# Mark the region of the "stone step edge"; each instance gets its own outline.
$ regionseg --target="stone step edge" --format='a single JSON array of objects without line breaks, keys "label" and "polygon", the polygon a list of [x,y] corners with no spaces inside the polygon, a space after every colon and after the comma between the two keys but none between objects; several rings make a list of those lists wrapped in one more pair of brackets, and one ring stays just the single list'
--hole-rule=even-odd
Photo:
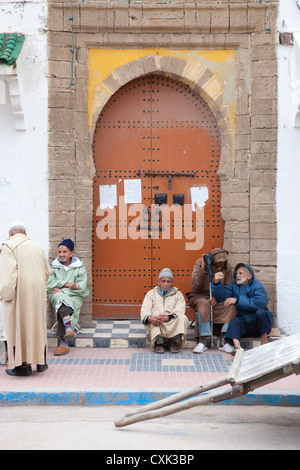
[{"label": "stone step edge", "polygon": [[[145,348],[149,348],[150,342],[147,337],[141,338],[142,337],[120,338],[103,337],[99,338],[82,336],[79,334],[74,340],[70,342],[70,347],[83,348]],[[244,349],[250,349],[261,345],[261,338],[241,338],[241,344]],[[56,348],[58,345],[58,339],[53,336],[48,336],[48,348]],[[187,338],[184,349],[194,349],[197,343],[197,341],[193,339]],[[220,337],[214,337],[213,341],[214,347],[218,348],[221,346],[220,341]],[[275,341],[281,338],[277,336],[268,336],[268,342]],[[211,338],[207,338],[206,343],[206,347],[211,349]]]}]

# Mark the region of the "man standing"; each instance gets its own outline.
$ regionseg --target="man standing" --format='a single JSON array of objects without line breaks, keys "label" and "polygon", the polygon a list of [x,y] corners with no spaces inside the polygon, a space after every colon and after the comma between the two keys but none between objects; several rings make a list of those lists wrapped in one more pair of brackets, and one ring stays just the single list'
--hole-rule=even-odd
[{"label": "man standing", "polygon": [[60,345],[53,354],[58,356],[69,353],[69,340],[75,337],[74,329],[78,322],[83,299],[89,294],[87,287],[87,274],[83,263],[78,257],[74,256],[74,242],[70,239],[64,239],[58,246],[58,257],[51,262],[50,269],[50,275],[47,285],[47,298],[51,303],[55,310],[57,318],[57,335],[60,339]]},{"label": "man standing", "polygon": [[240,263],[235,267],[234,274],[234,282],[229,285],[224,287],[220,281],[224,278],[222,273],[216,273],[214,277],[214,282],[212,282],[212,290],[214,295],[219,302],[223,301],[226,308],[236,304],[238,315],[230,321],[225,337],[226,343],[223,349],[226,352],[234,354],[235,350],[241,348],[240,339],[243,337],[252,337],[261,336],[262,345],[267,343],[267,334],[271,331],[273,323],[273,317],[270,311],[267,309],[268,299],[267,293],[264,287],[259,281],[255,280],[255,276],[252,267],[244,263]]},{"label": "man standing", "polygon": [[179,348],[184,345],[187,332],[188,320],[185,314],[186,307],[185,300],[182,293],[175,287],[173,287],[173,275],[170,269],[166,268],[159,273],[158,285],[147,293],[143,302],[141,310],[141,319],[146,328],[150,332],[151,345],[156,353],[163,353],[168,346],[171,353],[179,353]]},{"label": "man standing", "polygon": [[7,373],[12,376],[28,376],[32,374],[31,364],[37,364],[37,371],[42,372],[47,369],[46,359],[47,345],[46,298],[46,285],[49,274],[49,265],[45,254],[38,244],[27,236],[24,224],[20,220],[10,224],[9,237],[2,245],[2,259],[0,271],[0,295],[3,300],[4,317],[7,340],[8,366]]},{"label": "man standing", "polygon": [[[210,297],[209,275],[208,270],[202,255],[196,262],[193,269],[192,278],[192,292],[187,294],[189,304],[195,311],[195,337],[198,343],[193,352],[196,353],[203,353],[206,349],[206,338],[212,335],[210,322],[211,318],[211,308],[212,310],[213,324],[222,324],[221,331],[222,340],[224,339],[230,320],[236,316],[236,306],[232,305],[226,308],[223,302],[218,302],[214,296]],[[221,281],[225,286],[232,282],[232,268],[228,260],[228,252],[222,248],[215,248],[208,254],[213,256],[210,268],[213,274],[219,272],[223,274]]]},{"label": "man standing", "polygon": [[[0,296],[0,364],[6,364],[7,362],[7,352],[6,354],[7,349],[7,345],[5,329],[4,322],[3,311],[2,300]],[[1,253],[1,248],[0,250],[0,255]]]}]

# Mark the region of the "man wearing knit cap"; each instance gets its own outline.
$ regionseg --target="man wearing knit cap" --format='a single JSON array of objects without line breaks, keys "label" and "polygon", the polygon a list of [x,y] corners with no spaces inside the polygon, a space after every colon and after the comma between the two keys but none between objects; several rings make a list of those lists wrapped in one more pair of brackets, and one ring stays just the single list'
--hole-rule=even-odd
[{"label": "man wearing knit cap", "polygon": [[184,345],[187,332],[188,320],[185,314],[186,306],[183,294],[175,287],[173,287],[173,274],[169,268],[164,268],[159,274],[158,281],[158,285],[147,293],[143,302],[141,310],[141,320],[150,335],[151,345],[156,353],[163,354],[168,347],[171,353],[178,353],[180,348]]},{"label": "man wearing knit cap", "polygon": [[262,345],[267,343],[267,334],[271,331],[273,323],[273,316],[267,307],[268,301],[267,293],[264,287],[259,281],[255,280],[254,272],[251,266],[240,262],[236,266],[233,274],[234,282],[226,286],[222,286],[223,273],[216,273],[214,277],[214,282],[211,283],[213,293],[218,302],[223,302],[226,308],[234,304],[237,309],[237,316],[230,321],[225,338],[226,343],[223,349],[226,352],[234,354],[237,349],[241,348],[240,338],[245,337],[254,337],[261,336]]},{"label": "man wearing knit cap", "polygon": [[60,340],[60,345],[53,354],[59,356],[69,353],[69,340],[75,337],[74,329],[77,325],[83,300],[89,293],[87,286],[87,274],[83,263],[78,257],[74,256],[74,242],[70,239],[64,239],[58,246],[58,257],[53,260],[50,265],[50,276],[47,283],[47,297],[55,310],[57,321],[57,335]]}]

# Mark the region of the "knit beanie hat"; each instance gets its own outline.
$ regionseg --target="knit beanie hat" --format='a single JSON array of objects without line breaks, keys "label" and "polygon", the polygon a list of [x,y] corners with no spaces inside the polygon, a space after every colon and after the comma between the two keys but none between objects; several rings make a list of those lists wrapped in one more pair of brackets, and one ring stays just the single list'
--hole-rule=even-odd
[{"label": "knit beanie hat", "polygon": [[69,251],[74,251],[74,242],[70,239],[66,239],[62,241],[58,246],[58,247],[62,245],[65,246],[71,250]]},{"label": "knit beanie hat", "polygon": [[161,279],[163,277],[171,277],[169,278],[173,279],[173,275],[170,269],[168,268],[164,268],[164,270],[163,268],[159,274],[159,279]]}]

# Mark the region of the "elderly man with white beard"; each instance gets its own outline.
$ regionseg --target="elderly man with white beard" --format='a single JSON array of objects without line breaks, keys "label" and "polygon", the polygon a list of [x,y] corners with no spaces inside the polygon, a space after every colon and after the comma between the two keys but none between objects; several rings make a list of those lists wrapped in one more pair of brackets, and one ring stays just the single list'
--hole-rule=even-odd
[{"label": "elderly man with white beard", "polygon": [[150,334],[151,346],[154,347],[154,353],[163,354],[168,346],[171,353],[178,353],[180,348],[184,346],[187,332],[188,323],[188,319],[185,314],[186,306],[184,296],[178,288],[173,286],[173,274],[169,268],[165,268],[160,271],[158,279],[158,285],[148,292],[144,299],[141,310],[141,319],[143,324]]},{"label": "elderly man with white beard", "polygon": [[256,280],[252,267],[244,263],[240,263],[235,267],[233,275],[234,282],[226,286],[222,285],[221,281],[223,274],[219,272],[215,274],[214,280],[211,284],[214,297],[220,302],[224,302],[224,306],[236,305],[237,311],[237,316],[230,321],[225,338],[226,343],[222,349],[226,352],[233,354],[241,347],[240,339],[243,337],[254,337],[261,336],[262,345],[267,343],[267,334],[271,331],[273,323],[273,317],[267,306],[268,302],[268,298],[266,290],[262,284]]}]

